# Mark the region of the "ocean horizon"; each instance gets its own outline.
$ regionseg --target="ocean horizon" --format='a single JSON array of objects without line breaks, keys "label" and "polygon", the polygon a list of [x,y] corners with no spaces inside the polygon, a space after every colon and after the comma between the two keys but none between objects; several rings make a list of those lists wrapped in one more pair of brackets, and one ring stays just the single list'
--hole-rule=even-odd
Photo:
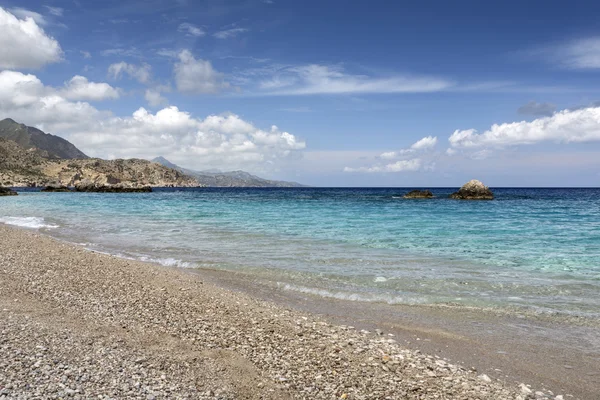
[{"label": "ocean horizon", "polygon": [[402,195],[413,188],[305,188],[158,188],[150,194],[43,193],[35,189],[19,189],[21,196],[3,200],[0,222],[37,230],[59,239],[81,245],[90,250],[173,267],[235,271],[279,290],[352,301],[398,304],[446,304],[600,319],[600,204],[600,188],[494,188],[495,201],[460,201],[447,198],[454,188],[430,188],[437,198],[426,200],[401,199]]}]

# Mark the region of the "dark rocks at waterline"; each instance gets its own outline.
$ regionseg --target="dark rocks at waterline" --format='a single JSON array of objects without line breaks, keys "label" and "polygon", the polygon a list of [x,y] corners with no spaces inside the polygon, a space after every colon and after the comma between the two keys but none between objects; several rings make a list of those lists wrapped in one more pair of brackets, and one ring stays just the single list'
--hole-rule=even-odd
[{"label": "dark rocks at waterline", "polygon": [[0,196],[12,196],[17,195],[17,192],[16,192],[9,188],[1,187],[0,188]]},{"label": "dark rocks at waterline", "polygon": [[138,187],[130,186],[126,186],[122,184],[112,185],[104,185],[92,183],[80,183],[75,186],[75,192],[85,192],[108,193],[143,193],[152,192],[152,188],[148,186]]},{"label": "dark rocks at waterline", "polygon": [[491,190],[481,182],[477,180],[471,180],[460,188],[457,192],[451,194],[450,198],[454,199],[465,200],[492,200],[494,196]]},{"label": "dark rocks at waterline", "polygon": [[49,185],[44,188],[40,190],[43,192],[71,192],[71,189],[66,186],[62,185]]},{"label": "dark rocks at waterline", "polygon": [[403,196],[403,198],[408,199],[429,199],[434,197],[433,193],[429,190],[412,190]]}]

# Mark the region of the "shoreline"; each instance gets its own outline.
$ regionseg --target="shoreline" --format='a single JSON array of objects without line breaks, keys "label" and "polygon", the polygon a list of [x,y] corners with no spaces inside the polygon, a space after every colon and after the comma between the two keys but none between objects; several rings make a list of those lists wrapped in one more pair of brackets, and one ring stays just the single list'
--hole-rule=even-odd
[{"label": "shoreline", "polygon": [[[532,394],[508,379],[503,383],[464,368],[450,364],[438,355],[426,356],[416,350],[405,349],[405,336],[389,333],[403,330],[388,323],[381,335],[348,328],[349,321],[358,327],[382,323],[365,318],[374,307],[371,303],[349,310],[339,301],[328,300],[332,307],[318,311],[305,295],[297,296],[296,305],[267,298],[256,290],[251,296],[229,281],[203,270],[193,271],[170,268],[95,253],[32,231],[0,225],[0,235],[7,238],[0,243],[2,294],[3,313],[17,313],[21,304],[31,304],[34,310],[42,310],[52,316],[65,316],[75,325],[99,324],[110,331],[125,329],[124,336],[168,335],[170,339],[192,347],[191,351],[227,351],[234,360],[233,364],[213,354],[204,361],[212,366],[219,359],[225,370],[239,370],[241,364],[252,373],[253,383],[238,382],[231,374],[222,384],[235,398],[258,398],[266,393],[273,398],[299,397],[326,398],[333,396],[348,398],[397,398],[394,394],[403,393],[406,398],[420,398],[425,392],[458,399],[462,393],[478,398],[551,398],[562,393],[592,399],[587,390],[560,392]],[[198,328],[182,315],[192,315],[210,339],[198,334]],[[425,329],[417,333],[424,338],[419,345],[430,353]],[[315,367],[311,363],[328,365],[316,369],[323,372],[310,374]],[[147,309],[154,310],[160,318],[145,315]],[[431,330],[430,337],[444,337],[442,333]],[[212,388],[207,398],[218,397]],[[533,367],[542,370],[548,366],[538,364]],[[57,272],[62,279],[57,280],[51,275]],[[223,335],[230,338],[233,344],[223,340]],[[66,282],[76,290],[65,289]],[[204,386],[209,387],[210,379],[205,379]],[[471,361],[454,357],[454,361]],[[250,281],[245,290],[253,288]],[[223,323],[236,327],[227,329]],[[446,311],[441,314],[458,314]],[[450,340],[446,346],[454,346]]]}]

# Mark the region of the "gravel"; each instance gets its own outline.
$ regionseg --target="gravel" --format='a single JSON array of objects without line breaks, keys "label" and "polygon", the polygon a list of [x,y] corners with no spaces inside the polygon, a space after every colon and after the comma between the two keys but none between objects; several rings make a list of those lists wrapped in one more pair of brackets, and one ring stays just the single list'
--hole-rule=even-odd
[{"label": "gravel", "polygon": [[200,275],[95,253],[34,233],[0,225],[0,353],[0,399],[92,398],[181,399],[287,399],[555,399],[555,394],[535,390],[524,384],[502,382],[434,356],[403,348],[384,332],[359,331],[350,326],[335,326],[316,317],[204,283]]}]

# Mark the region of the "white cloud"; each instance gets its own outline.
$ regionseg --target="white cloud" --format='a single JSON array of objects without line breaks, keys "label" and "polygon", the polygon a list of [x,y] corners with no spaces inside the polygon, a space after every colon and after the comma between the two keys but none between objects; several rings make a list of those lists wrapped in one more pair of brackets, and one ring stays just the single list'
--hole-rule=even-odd
[{"label": "white cloud", "polygon": [[558,62],[561,66],[572,69],[596,69],[600,68],[600,37],[589,37],[568,42],[568,43],[549,48],[543,49],[533,53],[541,53],[547,56],[554,62]]},{"label": "white cloud", "polygon": [[273,75],[259,83],[259,88],[263,90],[262,94],[273,95],[302,95],[325,94],[374,93],[404,93],[433,92],[447,89],[455,84],[446,80],[433,77],[405,76],[378,77],[350,74],[345,72],[342,68],[323,65],[312,64],[312,65],[279,68]]},{"label": "white cloud", "polygon": [[186,22],[187,23],[181,23],[178,28],[178,31],[185,34],[186,36],[201,37],[205,35],[205,31],[201,28],[194,25]]},{"label": "white cloud", "polygon": [[86,102],[69,100],[65,95],[65,88],[58,89],[44,85],[35,75],[12,71],[0,71],[0,118],[10,117],[16,120],[65,137],[91,156],[135,157],[150,158],[161,155],[188,167],[202,169],[210,168],[237,169],[274,168],[285,160],[293,158],[306,147],[305,142],[274,126],[266,131],[234,114],[229,113],[198,118],[174,106],[166,107],[153,114],[144,108],[140,108],[129,116],[119,117],[108,111],[101,111]]},{"label": "white cloud", "polygon": [[381,173],[382,172],[386,173],[393,172],[414,172],[420,170],[422,167],[422,161],[417,158],[416,159],[404,160],[396,161],[398,162],[382,165],[377,165],[369,167],[359,167],[357,168],[345,167],[343,172],[377,173]]},{"label": "white cloud", "polygon": [[80,53],[83,57],[83,58],[87,59],[91,59],[92,57],[91,53],[88,51],[80,51]]},{"label": "white cloud", "polygon": [[160,91],[155,89],[146,89],[145,94],[145,99],[148,103],[150,106],[155,107],[163,106],[167,104],[168,104],[168,100],[164,97],[162,96]]},{"label": "white cloud", "polygon": [[220,92],[221,90],[229,87],[229,84],[222,80],[222,74],[213,69],[212,64],[208,61],[200,59],[195,59],[191,52],[187,50],[182,50],[178,55],[179,61],[175,64],[174,69],[175,81],[178,91],[185,93],[202,94],[211,94]]},{"label": "white cloud", "polygon": [[9,69],[18,68],[30,68],[37,69],[47,64],[60,61],[62,57],[62,51],[58,42],[53,38],[47,35],[31,15],[24,16],[24,19],[19,19],[9,12],[0,7],[0,68],[5,68]]},{"label": "white cloud", "polygon": [[491,129],[479,134],[476,129],[457,130],[449,137],[450,146],[457,148],[502,147],[516,145],[533,144],[546,141],[550,141],[566,143],[573,142],[585,142],[600,141],[600,107],[592,107],[575,110],[565,110],[557,112],[551,116],[537,119],[530,122],[525,121],[492,125]]},{"label": "white cloud", "polygon": [[240,34],[248,31],[248,29],[242,28],[230,28],[232,29],[222,30],[217,32],[213,34],[214,37],[218,39],[225,39],[232,38]]},{"label": "white cloud", "polygon": [[48,10],[49,13],[55,16],[59,17],[63,16],[64,10],[63,8],[58,7],[54,7],[45,5],[44,7]]},{"label": "white cloud", "polygon": [[438,140],[437,137],[429,136],[424,137],[411,145],[409,149],[402,149],[398,151],[384,152],[379,157],[383,159],[393,159],[398,157],[404,155],[412,153],[419,151],[424,151],[432,149],[436,145]]},{"label": "white cloud", "polygon": [[17,17],[23,20],[30,18],[34,20],[38,25],[44,26],[48,25],[48,22],[44,16],[34,11],[19,7],[15,7],[8,10]]},{"label": "white cloud", "polygon": [[437,137],[428,136],[423,138],[411,145],[411,149],[416,150],[424,150],[433,148],[437,143]]},{"label": "white cloud", "polygon": [[151,66],[145,63],[140,65],[129,64],[125,62],[118,62],[110,65],[108,69],[108,74],[111,78],[116,79],[120,79],[122,75],[127,74],[130,78],[135,79],[141,83],[146,84],[150,82],[151,76]]},{"label": "white cloud", "polygon": [[110,99],[115,99],[119,98],[119,91],[106,83],[99,83],[91,82],[85,77],[77,75],[75,76],[69,81],[65,83],[65,87],[61,92],[62,96],[70,100],[100,101]]}]

